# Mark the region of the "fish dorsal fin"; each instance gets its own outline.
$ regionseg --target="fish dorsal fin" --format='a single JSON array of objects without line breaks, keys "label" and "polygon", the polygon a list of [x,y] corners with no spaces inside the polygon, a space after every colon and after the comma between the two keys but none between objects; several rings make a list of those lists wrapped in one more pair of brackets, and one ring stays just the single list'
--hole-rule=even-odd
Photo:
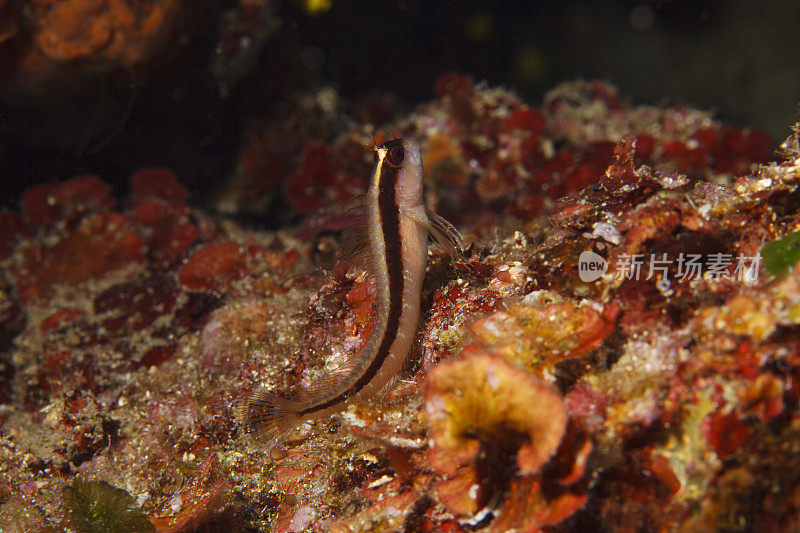
[{"label": "fish dorsal fin", "polygon": [[369,240],[367,227],[366,206],[366,198],[362,196],[352,201],[348,206],[346,213],[346,221],[343,227],[341,241],[341,259],[353,266],[360,266],[367,260],[365,256],[368,254],[369,246]]},{"label": "fish dorsal fin", "polygon": [[376,271],[375,259],[370,250],[369,234],[367,224],[367,200],[364,195],[351,202],[347,210],[347,222],[343,229],[341,241],[341,260],[348,265],[350,270],[365,274],[365,279],[375,277]]},{"label": "fish dorsal fin", "polygon": [[430,210],[426,210],[428,221],[427,228],[429,237],[433,243],[445,251],[453,257],[459,257],[463,255],[465,248],[462,235],[454,225],[442,217]]}]

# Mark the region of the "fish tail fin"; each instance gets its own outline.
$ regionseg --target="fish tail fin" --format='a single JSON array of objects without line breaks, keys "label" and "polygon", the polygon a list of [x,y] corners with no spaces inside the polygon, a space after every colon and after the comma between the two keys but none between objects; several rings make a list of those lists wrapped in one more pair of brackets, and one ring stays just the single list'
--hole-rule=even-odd
[{"label": "fish tail fin", "polygon": [[238,410],[238,417],[243,429],[244,434],[248,435],[255,444],[269,446],[283,439],[289,432],[300,424],[302,420],[298,413],[298,406],[297,402],[280,396],[269,390],[260,389],[255,392],[244,402],[240,406]]}]

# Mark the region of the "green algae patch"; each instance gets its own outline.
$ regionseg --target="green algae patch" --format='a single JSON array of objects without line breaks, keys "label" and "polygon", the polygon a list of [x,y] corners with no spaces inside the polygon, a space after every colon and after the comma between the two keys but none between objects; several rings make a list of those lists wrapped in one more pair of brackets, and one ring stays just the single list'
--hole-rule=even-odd
[{"label": "green algae patch", "polygon": [[76,478],[71,486],[65,487],[62,497],[67,511],[67,519],[70,525],[78,531],[88,533],[103,533],[107,532],[128,533],[147,533],[154,532],[155,528],[148,518],[135,504],[133,497],[123,490],[117,488],[103,481],[87,480]]},{"label": "green algae patch", "polygon": [[781,239],[767,243],[762,248],[760,253],[763,260],[765,269],[773,276],[781,276],[795,266],[800,259],[800,232],[795,232],[789,234]]}]

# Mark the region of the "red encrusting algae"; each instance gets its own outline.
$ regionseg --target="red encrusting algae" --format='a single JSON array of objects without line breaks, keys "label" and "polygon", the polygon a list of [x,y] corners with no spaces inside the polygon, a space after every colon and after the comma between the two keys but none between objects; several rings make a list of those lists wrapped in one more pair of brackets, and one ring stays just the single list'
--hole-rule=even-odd
[{"label": "red encrusting algae", "polygon": [[[119,206],[100,177],[88,176],[32,187],[17,210],[0,212],[0,345],[8,354],[0,364],[0,456],[0,529],[22,518],[36,527],[149,521],[159,532],[217,528],[286,531],[499,531],[796,529],[799,455],[800,383],[800,277],[789,245],[769,264],[790,265],[775,273],[757,264],[763,242],[790,239],[797,226],[800,144],[795,131],[775,162],[765,133],[720,124],[710,114],[683,106],[630,106],[612,85],[598,81],[566,83],[552,90],[538,109],[508,91],[477,85],[461,74],[446,74],[435,83],[436,99],[391,124],[423,142],[429,205],[456,222],[473,243],[463,257],[452,263],[432,252],[424,292],[418,344],[394,385],[381,398],[355,404],[339,416],[301,427],[281,448],[249,451],[235,421],[235,405],[261,384],[287,396],[349,363],[369,334],[373,319],[371,281],[334,264],[346,203],[364,191],[371,163],[370,146],[359,122],[331,112],[309,125],[320,109],[341,109],[333,90],[298,97],[275,123],[254,125],[234,180],[218,207],[227,213],[263,214],[284,200],[300,223],[273,231],[243,229],[237,221],[192,208],[186,187],[166,168],[147,168],[131,176],[131,198]],[[606,269],[587,281],[578,262],[587,251]],[[99,513],[82,512],[74,497],[92,493]],[[687,273],[687,257],[700,256],[703,270]],[[124,513],[109,501],[127,501]]]}]

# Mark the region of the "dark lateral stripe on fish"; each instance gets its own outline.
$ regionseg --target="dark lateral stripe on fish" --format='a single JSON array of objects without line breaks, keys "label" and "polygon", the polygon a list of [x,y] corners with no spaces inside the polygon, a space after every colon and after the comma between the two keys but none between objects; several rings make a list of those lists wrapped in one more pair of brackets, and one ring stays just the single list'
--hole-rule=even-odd
[{"label": "dark lateral stripe on fish", "polygon": [[372,380],[383,365],[397,336],[403,304],[403,293],[404,281],[402,255],[402,239],[400,234],[399,211],[396,200],[396,184],[400,168],[383,163],[379,180],[379,193],[378,204],[383,235],[389,290],[389,309],[386,329],[375,357],[369,366],[353,385],[335,397],[301,411],[297,414],[304,416],[333,406],[356,394]]}]

